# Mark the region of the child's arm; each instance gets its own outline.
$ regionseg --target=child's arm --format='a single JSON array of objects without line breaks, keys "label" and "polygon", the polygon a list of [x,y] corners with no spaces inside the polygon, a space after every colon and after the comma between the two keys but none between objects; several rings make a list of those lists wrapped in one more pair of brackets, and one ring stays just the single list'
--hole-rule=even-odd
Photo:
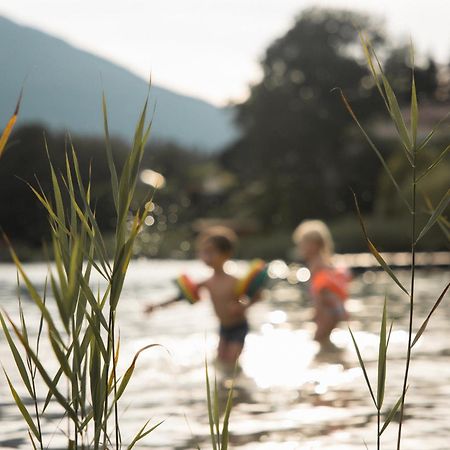
[{"label": "child's arm", "polygon": [[179,298],[177,297],[170,300],[160,303],[156,304],[152,304],[148,305],[147,306],[144,311],[145,313],[149,314],[155,311],[155,310],[164,308],[173,304],[179,301]]},{"label": "child's arm", "polygon": [[181,276],[176,283],[179,289],[179,294],[173,298],[167,301],[153,305],[149,305],[143,310],[147,313],[150,313],[157,309],[164,308],[173,304],[181,300],[185,299],[192,304],[200,300],[199,292],[200,288],[204,287],[205,283],[192,284],[192,282],[186,277],[184,277],[184,283],[183,281],[184,291],[181,287]]}]

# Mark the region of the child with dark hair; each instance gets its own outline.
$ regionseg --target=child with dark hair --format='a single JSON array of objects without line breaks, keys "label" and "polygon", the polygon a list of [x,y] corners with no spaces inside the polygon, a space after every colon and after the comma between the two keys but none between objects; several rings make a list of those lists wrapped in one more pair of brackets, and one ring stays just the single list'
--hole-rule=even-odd
[{"label": "child with dark hair", "polygon": [[[194,303],[200,299],[199,291],[203,289],[209,293],[215,312],[220,322],[218,354],[218,360],[228,366],[234,366],[242,352],[246,336],[249,330],[246,314],[247,309],[251,304],[259,299],[259,290],[254,291],[245,296],[246,287],[242,288],[242,281],[224,271],[224,265],[233,255],[237,241],[237,236],[231,229],[222,226],[212,227],[201,233],[196,242],[198,258],[214,270],[211,277],[196,285],[184,276],[180,278],[178,283],[183,297]],[[150,312],[156,308],[169,305],[179,300],[180,296],[157,306],[149,306],[145,311]],[[249,283],[257,281],[258,276],[264,275],[262,266],[249,277]]]}]

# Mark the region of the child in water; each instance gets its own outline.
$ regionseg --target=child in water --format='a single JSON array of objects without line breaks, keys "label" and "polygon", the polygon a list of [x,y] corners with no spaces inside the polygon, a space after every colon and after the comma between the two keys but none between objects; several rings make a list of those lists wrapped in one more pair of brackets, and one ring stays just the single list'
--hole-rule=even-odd
[{"label": "child in water", "polygon": [[293,240],[311,273],[310,284],[310,291],[314,303],[315,313],[314,320],[316,324],[315,340],[319,342],[323,348],[331,348],[330,334],[340,321],[347,320],[348,316],[344,303],[348,296],[347,289],[349,278],[347,273],[333,267],[331,261],[334,250],[334,244],[329,229],[321,220],[309,220],[301,223],[293,233]]},{"label": "child in water", "polygon": [[[243,349],[246,336],[249,330],[246,314],[247,308],[255,301],[259,299],[258,293],[250,299],[243,296],[239,298],[237,291],[239,280],[235,277],[226,273],[224,269],[225,263],[232,257],[237,240],[235,233],[227,227],[211,227],[201,234],[197,241],[198,258],[214,270],[212,276],[195,287],[208,291],[216,314],[220,322],[218,354],[218,361],[231,368],[235,365]],[[145,312],[150,312],[159,307],[169,305],[179,300],[177,298],[156,306],[149,306]]]}]

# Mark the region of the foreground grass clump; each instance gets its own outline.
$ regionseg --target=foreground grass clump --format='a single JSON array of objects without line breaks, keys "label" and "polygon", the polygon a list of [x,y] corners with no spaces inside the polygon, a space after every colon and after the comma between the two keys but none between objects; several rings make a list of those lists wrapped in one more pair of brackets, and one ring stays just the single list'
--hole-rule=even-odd
[{"label": "foreground grass clump", "polygon": [[446,191],[436,206],[425,196],[427,218],[424,225],[419,229],[417,216],[424,212],[419,209],[418,200],[422,182],[441,162],[450,151],[450,145],[446,146],[431,164],[420,170],[421,157],[426,151],[429,143],[442,121],[419,142],[418,137],[419,111],[414,74],[414,60],[412,55],[411,59],[412,73],[411,82],[410,127],[407,127],[395,94],[383,70],[372,45],[361,35],[362,45],[372,77],[398,134],[400,150],[410,173],[411,185],[409,197],[405,195],[391,171],[381,153],[359,122],[344,94],[340,93],[347,109],[372,149],[379,159],[410,217],[410,284],[407,288],[396,276],[370,239],[355,196],[355,203],[362,231],[369,249],[383,269],[409,300],[409,322],[404,374],[400,396],[394,405],[384,412],[384,400],[386,384],[387,352],[393,324],[388,325],[387,311],[389,302],[385,299],[381,320],[379,343],[377,383],[375,390],[370,380],[361,354],[353,334],[350,329],[351,335],[372,401],[376,409],[377,421],[377,432],[376,436],[377,450],[381,449],[381,436],[393,419],[398,415],[397,450],[401,448],[403,427],[405,415],[410,368],[413,355],[413,348],[425,330],[432,315],[444,298],[450,287],[448,282],[434,304],[425,320],[414,334],[415,325],[414,318],[416,275],[416,246],[434,225],[438,225],[450,242],[450,223],[444,215],[450,202],[450,190],[447,184]]},{"label": "foreground grass clump", "polygon": [[[17,389],[6,375],[13,398],[27,424],[33,448],[46,449],[50,443],[45,442],[41,425],[51,400],[58,402],[63,409],[62,420],[67,421],[67,449],[123,449],[119,423],[118,404],[132,376],[139,354],[153,345],[146,346],[137,353],[128,369],[119,377],[117,370],[120,343],[116,335],[116,313],[135,239],[143,225],[151,202],[150,193],[138,211],[132,213],[131,208],[145,145],[150,132],[151,123],[146,123],[147,99],[139,117],[132,146],[121,173],[117,173],[110,143],[105,99],[103,99],[104,123],[106,142],[106,154],[111,176],[111,188],[116,214],[115,236],[112,254],[108,252],[92,206],[90,181],[82,179],[75,149],[69,144],[70,150],[66,152],[66,172],[58,175],[49,160],[53,189],[51,197],[39,188],[30,187],[47,212],[51,231],[51,250],[55,262],[49,273],[44,292],[40,292],[31,281],[11,245],[10,252],[21,280],[41,315],[37,340],[32,343],[20,302],[20,323],[15,323],[5,311],[0,316],[0,321],[21,378],[31,401],[32,408],[27,407],[29,402],[20,397]],[[59,368],[55,373],[50,373],[48,361],[39,356],[39,346],[44,328],[47,329],[54,360]],[[148,420],[125,447],[129,449],[161,423],[151,425]],[[106,281],[106,287],[102,293],[93,284],[91,277],[94,270]],[[54,318],[47,306],[48,289],[56,304],[59,316]],[[38,390],[42,384],[48,393],[44,401],[40,401]]]}]

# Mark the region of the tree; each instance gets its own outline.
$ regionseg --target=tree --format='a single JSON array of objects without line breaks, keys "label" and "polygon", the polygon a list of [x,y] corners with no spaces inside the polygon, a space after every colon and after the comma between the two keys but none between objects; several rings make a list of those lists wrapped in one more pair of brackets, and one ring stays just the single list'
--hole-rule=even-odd
[{"label": "tree", "polygon": [[365,16],[352,12],[335,10],[309,9],[302,14],[291,29],[269,47],[262,62],[263,80],[252,88],[249,100],[237,106],[237,123],[242,132],[242,138],[226,151],[223,157],[223,163],[241,176],[241,190],[256,182],[263,186],[264,191],[260,202],[253,203],[256,215],[269,227],[278,224],[291,227],[304,217],[312,216],[333,217],[350,207],[349,184],[358,189],[358,181],[376,183],[377,176],[367,162],[367,153],[361,140],[354,132],[353,123],[334,88],[342,88],[360,118],[364,121],[378,112],[381,106],[363,60],[360,47],[357,29],[362,28],[377,45],[383,44],[383,36],[376,30],[377,26]]}]

